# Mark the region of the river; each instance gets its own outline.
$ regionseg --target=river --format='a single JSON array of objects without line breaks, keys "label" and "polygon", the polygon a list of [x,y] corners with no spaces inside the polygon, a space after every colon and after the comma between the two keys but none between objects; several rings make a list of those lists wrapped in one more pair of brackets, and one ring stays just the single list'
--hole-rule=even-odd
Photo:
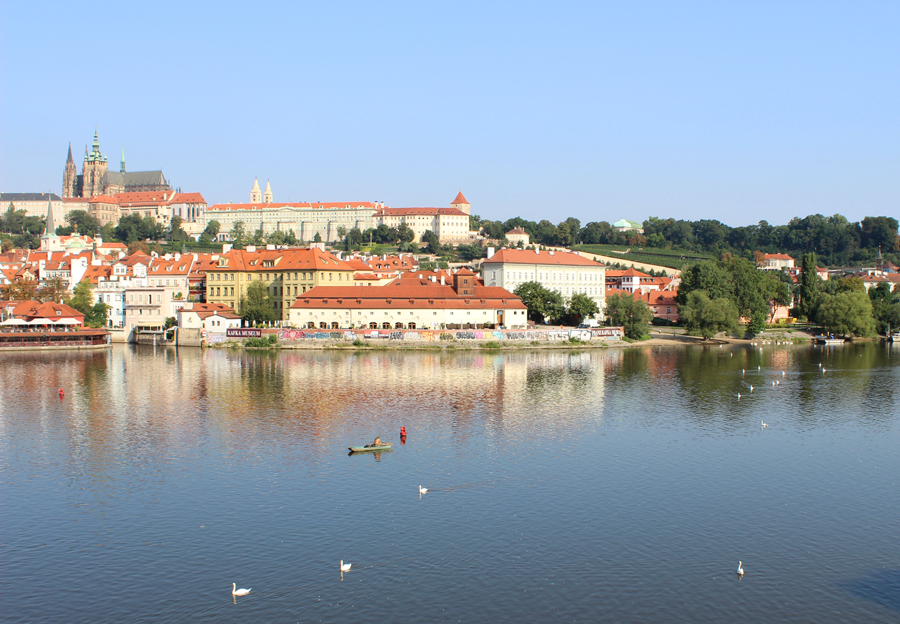
[{"label": "river", "polygon": [[[900,348],[869,343],[838,346],[688,347],[499,352],[243,352],[116,345],[109,351],[0,354],[0,559],[0,610],[4,623],[35,622],[724,622],[898,622],[900,614]],[[348,455],[347,448],[378,436],[396,443],[391,453]],[[253,592],[233,599],[232,582]],[[342,576],[339,560],[353,564]]]}]

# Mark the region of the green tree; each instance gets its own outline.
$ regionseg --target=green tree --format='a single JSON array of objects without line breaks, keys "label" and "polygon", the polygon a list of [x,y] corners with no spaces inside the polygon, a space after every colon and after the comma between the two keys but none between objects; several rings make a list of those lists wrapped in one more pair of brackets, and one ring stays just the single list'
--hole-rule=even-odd
[{"label": "green tree", "polygon": [[411,243],[415,238],[415,232],[409,226],[404,223],[397,228],[398,238],[399,243]]},{"label": "green tree", "polygon": [[131,255],[137,251],[139,251],[149,256],[150,250],[148,244],[144,241],[133,241],[128,244],[127,249],[127,255]]},{"label": "green tree", "polygon": [[538,323],[543,323],[547,321],[557,323],[565,315],[565,307],[563,297],[559,292],[549,290],[536,281],[520,283],[513,292],[520,298],[528,310],[528,319]]},{"label": "green tree", "polygon": [[107,325],[108,317],[108,313],[111,308],[112,307],[98,300],[85,315],[85,323],[88,327],[97,328],[105,327]]},{"label": "green tree", "polygon": [[679,306],[679,314],[689,334],[702,336],[706,341],[721,331],[735,331],[738,326],[739,315],[735,304],[727,297],[719,297],[712,300],[705,291],[698,290],[690,293],[684,304]]},{"label": "green tree", "polygon": [[592,318],[598,315],[600,311],[594,299],[583,293],[576,293],[570,297],[568,303],[566,313],[567,320],[573,325],[577,325],[587,318]]},{"label": "green tree", "polygon": [[639,339],[646,334],[648,323],[652,320],[653,314],[644,301],[629,294],[623,293],[610,295],[606,299],[604,311],[607,323],[616,326],[622,326],[626,337],[633,339]]},{"label": "green tree", "polygon": [[236,221],[233,225],[229,233],[230,238],[236,248],[242,248],[245,242],[246,232],[243,221]]},{"label": "green tree", "polygon": [[73,308],[86,315],[86,319],[94,304],[93,287],[89,280],[85,279],[77,284],[73,290],[73,295],[68,304]]},{"label": "green tree", "polygon": [[183,220],[182,217],[176,215],[172,218],[170,226],[170,240],[174,242],[182,242],[187,241],[189,237],[182,227]]},{"label": "green tree", "polygon": [[827,332],[845,336],[857,336],[862,337],[874,335],[875,331],[875,323],[872,304],[865,292],[855,291],[845,291],[834,294],[823,293],[816,314],[817,320]]},{"label": "green tree", "polygon": [[279,230],[275,230],[266,237],[267,244],[280,245],[284,244],[285,238],[285,233]]},{"label": "green tree", "polygon": [[313,241],[313,242],[317,243],[321,243],[322,242],[322,238],[319,232],[317,231],[314,236]]},{"label": "green tree", "polygon": [[248,285],[245,296],[241,300],[241,314],[242,318],[254,324],[275,321],[275,316],[272,300],[267,286],[263,280],[255,280]]},{"label": "green tree", "polygon": [[442,248],[440,244],[438,236],[432,230],[426,230],[422,236],[422,242],[426,244],[425,251],[430,254],[437,255],[442,254]]},{"label": "green tree", "polygon": [[808,253],[803,256],[801,274],[800,273],[799,302],[800,314],[807,319],[807,324],[814,315],[816,308],[819,291],[820,279],[817,272],[817,258],[815,253]]},{"label": "green tree", "polygon": [[207,235],[210,240],[215,240],[219,233],[221,227],[219,222],[215,220],[208,221],[203,233]]},{"label": "green tree", "polygon": [[13,242],[11,238],[4,238],[0,244],[0,252],[5,253],[9,252],[15,248],[15,244]]},{"label": "green tree", "polygon": [[67,220],[79,235],[87,235],[94,236],[100,229],[100,224],[96,217],[88,212],[83,210],[75,210],[68,213]]}]

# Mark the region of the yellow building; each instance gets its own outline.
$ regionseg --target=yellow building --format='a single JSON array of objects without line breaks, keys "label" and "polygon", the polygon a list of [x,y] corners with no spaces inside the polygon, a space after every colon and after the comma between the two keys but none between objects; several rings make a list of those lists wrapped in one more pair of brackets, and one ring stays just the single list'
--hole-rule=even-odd
[{"label": "yellow building", "polygon": [[241,314],[241,303],[251,282],[262,281],[267,285],[277,319],[289,321],[289,309],[296,297],[317,286],[354,286],[354,267],[331,254],[317,249],[257,250],[251,246],[243,250],[232,250],[219,256],[214,266],[207,269],[206,290],[206,301],[210,303],[222,303],[232,308],[236,313]]}]

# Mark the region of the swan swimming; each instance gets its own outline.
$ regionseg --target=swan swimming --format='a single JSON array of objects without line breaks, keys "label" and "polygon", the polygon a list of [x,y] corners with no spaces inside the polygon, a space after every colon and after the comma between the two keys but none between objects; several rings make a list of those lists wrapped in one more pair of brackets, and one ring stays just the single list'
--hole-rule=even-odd
[{"label": "swan swimming", "polygon": [[341,572],[349,571],[351,568],[352,563],[351,565],[350,563],[344,564],[343,560],[341,560],[340,563],[340,568]]},{"label": "swan swimming", "polygon": [[751,393],[753,392],[754,388],[751,384],[750,386],[750,389]]},{"label": "swan swimming", "polygon": [[237,589],[236,587],[236,583],[233,583],[233,590],[232,592],[233,596],[243,596],[248,594],[251,592],[252,588],[248,589],[240,588],[242,589]]},{"label": "swan swimming", "polygon": [[737,396],[738,400],[740,400],[742,395],[740,394],[742,393],[738,393]]},{"label": "swan swimming", "polygon": [[765,422],[761,420],[761,428],[767,428],[768,426]]},{"label": "swan swimming", "polygon": [[738,576],[743,576],[744,572],[741,566],[742,566],[742,562],[740,561],[739,560],[739,565],[736,572]]},{"label": "swan swimming", "polygon": [[423,494],[427,492],[428,490],[428,488],[423,488],[420,484],[418,487],[420,495],[421,494]]}]

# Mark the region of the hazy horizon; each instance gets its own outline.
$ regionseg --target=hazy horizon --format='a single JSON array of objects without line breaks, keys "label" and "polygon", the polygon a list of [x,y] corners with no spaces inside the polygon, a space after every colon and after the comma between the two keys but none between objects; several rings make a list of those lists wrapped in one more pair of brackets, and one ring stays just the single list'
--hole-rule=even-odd
[{"label": "hazy horizon", "polygon": [[900,139],[897,25],[900,5],[886,2],[856,4],[770,3],[623,6],[609,3],[546,5],[536,3],[425,5],[414,4],[255,4],[251,10],[239,5],[162,3],[146,6],[97,3],[90,6],[6,3],[2,8],[0,192],[59,192],[69,142],[78,168],[97,126],[102,150],[117,171],[123,143],[129,171],[162,169],[174,187],[202,193],[209,203],[247,202],[254,178],[271,181],[275,201],[382,201],[393,207],[448,206],[460,190],[485,219],[613,221],[623,218],[717,219],[733,227],[767,221],[776,226],[810,214],[841,214],[853,222],[868,216],[900,215]]}]

